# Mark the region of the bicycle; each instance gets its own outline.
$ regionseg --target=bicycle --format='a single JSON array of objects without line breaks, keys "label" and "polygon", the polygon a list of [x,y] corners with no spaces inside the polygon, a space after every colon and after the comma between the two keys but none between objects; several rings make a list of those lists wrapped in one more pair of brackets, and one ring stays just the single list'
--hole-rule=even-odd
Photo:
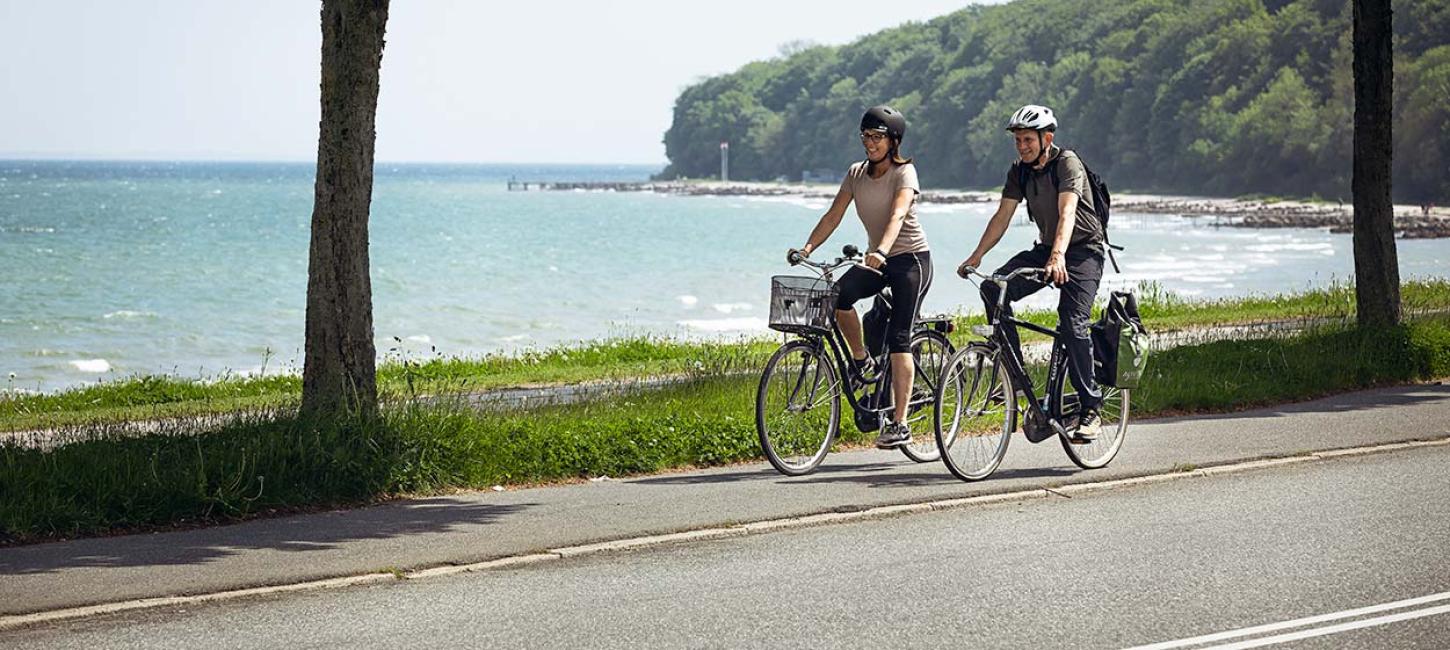
[{"label": "bicycle", "polygon": [[[772,279],[770,328],[798,336],[782,344],[767,361],[758,389],[756,403],[756,427],[766,459],[782,474],[796,476],[811,473],[821,464],[839,434],[842,394],[852,409],[856,426],[865,434],[879,429],[894,411],[889,353],[875,354],[876,376],[862,379],[850,364],[849,349],[835,319],[836,288],[832,276],[842,266],[861,265],[863,258],[856,246],[846,245],[842,256],[831,262],[817,263],[800,257],[795,263],[814,270],[816,277],[777,276]],[[953,328],[949,318],[941,317],[918,320],[910,339],[915,377],[906,423],[914,429],[912,442],[899,448],[909,458],[918,463],[936,461],[940,456],[931,428],[931,413],[939,370],[955,349],[945,335]]]},{"label": "bicycle", "polygon": [[[964,481],[983,480],[999,467],[1022,411],[1026,411],[1022,426],[1025,437],[1036,444],[1056,434],[1070,459],[1083,470],[1105,467],[1120,450],[1128,425],[1131,390],[1102,385],[1103,401],[1100,407],[1102,433],[1090,442],[1076,438],[1078,407],[1077,395],[1067,378],[1066,345],[1057,331],[1005,316],[971,329],[986,340],[969,343],[953,354],[944,369],[936,392],[934,408],[934,430],[942,459],[953,474]],[[1024,328],[1052,337],[1053,344],[1041,401],[1027,371],[1020,351],[1008,343],[1007,327]],[[1005,304],[1007,283],[1016,277],[1036,275],[1045,278],[1045,268],[1023,268],[1004,275],[984,275],[969,267],[963,277],[974,275],[999,285],[997,315]]]}]

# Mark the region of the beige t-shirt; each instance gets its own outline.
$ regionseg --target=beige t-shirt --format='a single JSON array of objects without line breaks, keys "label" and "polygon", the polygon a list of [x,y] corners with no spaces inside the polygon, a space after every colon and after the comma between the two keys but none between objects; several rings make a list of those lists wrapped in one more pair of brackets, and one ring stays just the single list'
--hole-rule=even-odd
[{"label": "beige t-shirt", "polygon": [[895,197],[901,188],[911,188],[915,194],[895,241],[888,252],[888,256],[927,251],[929,247],[917,218],[916,204],[920,191],[917,173],[913,164],[893,165],[890,170],[879,178],[871,178],[867,172],[867,161],[862,161],[852,165],[842,183],[842,189],[848,191],[854,202],[857,214],[865,227],[869,240],[867,251],[876,249],[885,233],[890,218]]}]

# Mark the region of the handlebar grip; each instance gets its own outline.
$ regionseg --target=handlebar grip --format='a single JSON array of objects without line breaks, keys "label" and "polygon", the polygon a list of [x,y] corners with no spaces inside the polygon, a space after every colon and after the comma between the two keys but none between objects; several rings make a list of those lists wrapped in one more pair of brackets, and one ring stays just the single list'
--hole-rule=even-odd
[{"label": "handlebar grip", "polygon": [[798,265],[805,259],[805,255],[800,251],[796,249],[789,249],[787,256],[787,261],[792,266]]}]

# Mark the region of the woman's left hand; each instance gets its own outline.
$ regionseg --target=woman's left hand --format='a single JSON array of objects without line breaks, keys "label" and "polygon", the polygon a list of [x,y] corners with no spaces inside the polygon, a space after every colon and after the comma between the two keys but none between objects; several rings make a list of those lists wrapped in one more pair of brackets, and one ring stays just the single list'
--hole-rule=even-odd
[{"label": "woman's left hand", "polygon": [[873,269],[880,269],[885,263],[885,257],[878,252],[874,251],[867,254],[864,261],[867,266]]}]

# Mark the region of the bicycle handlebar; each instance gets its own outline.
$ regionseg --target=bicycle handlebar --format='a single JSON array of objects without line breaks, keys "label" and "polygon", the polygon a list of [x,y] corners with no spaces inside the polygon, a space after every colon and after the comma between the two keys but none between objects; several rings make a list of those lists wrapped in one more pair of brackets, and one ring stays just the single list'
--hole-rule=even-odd
[{"label": "bicycle handlebar", "polygon": [[962,267],[959,271],[959,275],[965,278],[972,275],[982,278],[983,280],[993,282],[1000,285],[1004,285],[1017,277],[1030,276],[1038,276],[1038,279],[1045,277],[1047,272],[1045,268],[1035,267],[1025,267],[1017,269],[1007,274],[994,274],[990,275],[981,273],[975,267]]},{"label": "bicycle handlebar", "polygon": [[792,266],[803,265],[815,269],[823,275],[827,275],[844,266],[854,264],[874,273],[881,274],[880,269],[874,269],[864,264],[864,258],[861,254],[859,248],[852,244],[847,244],[843,247],[841,256],[830,262],[815,262],[809,259],[803,252],[793,249],[788,253],[788,261]]},{"label": "bicycle handlebar", "polygon": [[[1006,286],[1010,281],[1018,277],[1033,276],[1040,282],[1045,282],[1047,272],[1045,268],[1033,267],[1023,267],[1006,274],[983,274],[973,267],[963,266],[958,269],[958,274],[965,279],[973,275],[998,285],[997,300],[999,313],[1005,304],[1007,295]],[[989,322],[992,320],[989,313]]]}]

